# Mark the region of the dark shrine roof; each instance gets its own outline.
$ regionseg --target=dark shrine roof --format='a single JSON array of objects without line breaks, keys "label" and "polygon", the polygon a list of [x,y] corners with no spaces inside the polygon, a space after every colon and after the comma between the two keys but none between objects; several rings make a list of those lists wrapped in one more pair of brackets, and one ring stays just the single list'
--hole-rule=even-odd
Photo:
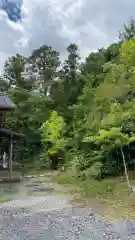
[{"label": "dark shrine roof", "polygon": [[14,132],[11,131],[6,129],[0,128],[0,138],[3,137],[15,139],[24,137],[24,134],[22,134]]},{"label": "dark shrine roof", "polygon": [[5,110],[6,111],[14,109],[16,107],[7,94],[3,92],[0,92],[0,110]]}]

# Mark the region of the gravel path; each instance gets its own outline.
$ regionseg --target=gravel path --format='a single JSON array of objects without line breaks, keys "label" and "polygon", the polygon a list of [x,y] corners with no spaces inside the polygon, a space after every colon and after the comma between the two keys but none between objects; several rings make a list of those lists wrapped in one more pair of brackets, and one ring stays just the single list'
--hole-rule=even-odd
[{"label": "gravel path", "polygon": [[69,203],[69,199],[66,195],[65,197],[52,195],[51,197],[50,195],[42,197],[27,197],[21,200],[13,201],[9,203],[5,203],[0,205],[0,239],[3,240],[55,240],[57,239],[62,240],[62,239],[66,240],[70,239],[71,240],[119,240],[135,240],[135,223],[131,222],[124,222],[112,224],[102,219],[100,216],[92,214],[91,209],[79,208],[73,208]]}]

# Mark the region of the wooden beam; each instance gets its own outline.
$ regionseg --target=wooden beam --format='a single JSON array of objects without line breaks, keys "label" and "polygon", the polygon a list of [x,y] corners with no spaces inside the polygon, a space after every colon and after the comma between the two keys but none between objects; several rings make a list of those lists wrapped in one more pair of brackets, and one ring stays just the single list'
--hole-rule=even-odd
[{"label": "wooden beam", "polygon": [[5,137],[9,138],[12,137],[13,139],[22,138],[24,137],[24,134],[22,134],[14,132],[11,131],[6,129],[0,128],[0,137]]},{"label": "wooden beam", "polygon": [[13,142],[12,138],[10,138],[9,147],[9,178],[12,179],[12,162],[13,148]]}]

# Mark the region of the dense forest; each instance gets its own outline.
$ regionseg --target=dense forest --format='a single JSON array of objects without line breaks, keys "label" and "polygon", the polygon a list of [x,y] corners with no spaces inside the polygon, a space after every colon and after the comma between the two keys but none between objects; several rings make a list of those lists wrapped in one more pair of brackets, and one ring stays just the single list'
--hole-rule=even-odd
[{"label": "dense forest", "polygon": [[26,57],[18,54],[7,59],[4,66],[3,74],[0,79],[0,90],[7,92],[17,106],[14,112],[8,114],[6,122],[6,127],[16,132],[25,133],[25,139],[20,142],[16,142],[14,150],[15,158],[20,159],[21,163],[42,166],[49,168],[56,168],[60,166],[70,167],[74,170],[81,172],[86,176],[99,178],[111,175],[117,175],[124,170],[124,163],[129,170],[135,168],[135,98],[135,22],[132,18],[124,27],[123,31],[119,35],[119,41],[116,43],[112,43],[109,47],[100,49],[96,52],[90,53],[83,62],[81,60],[78,47],[74,42],[67,47],[67,59],[63,62],[61,62],[60,54],[49,46],[44,45],[39,48],[34,50],[30,56]]}]

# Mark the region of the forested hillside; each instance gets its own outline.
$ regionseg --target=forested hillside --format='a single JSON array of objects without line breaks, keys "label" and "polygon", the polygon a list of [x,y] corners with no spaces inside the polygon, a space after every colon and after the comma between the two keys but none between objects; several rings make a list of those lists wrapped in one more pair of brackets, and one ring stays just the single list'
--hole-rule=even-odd
[{"label": "forested hillside", "polygon": [[5,62],[4,71],[0,81],[0,90],[8,93],[17,106],[16,110],[8,116],[6,124],[8,128],[25,134],[25,141],[20,146],[16,146],[15,150],[18,158],[24,163],[43,165],[55,168],[60,165],[64,165],[78,171],[83,171],[83,175],[97,177],[104,177],[108,175],[116,175],[124,170],[124,161],[129,169],[134,169],[135,165],[135,60],[135,23],[132,19],[128,24],[125,25],[117,43],[113,43],[107,48],[103,48],[91,53],[86,57],[85,61],[81,61],[78,46],[74,43],[67,47],[68,58],[63,62],[60,61],[60,54],[49,46],[44,45],[39,48],[34,50],[29,57],[17,55],[11,57]]}]

